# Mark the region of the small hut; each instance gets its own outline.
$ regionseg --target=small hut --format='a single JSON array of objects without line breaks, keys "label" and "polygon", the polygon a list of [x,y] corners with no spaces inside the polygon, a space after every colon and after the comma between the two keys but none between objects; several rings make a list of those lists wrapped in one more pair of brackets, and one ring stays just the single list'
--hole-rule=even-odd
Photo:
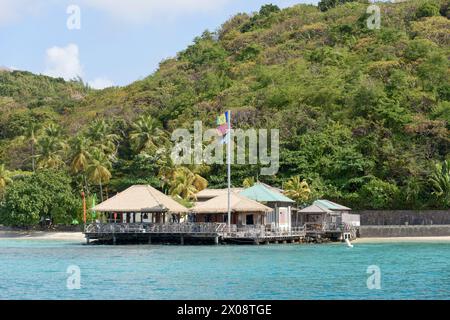
[{"label": "small hut", "polygon": [[[271,208],[232,191],[231,198],[231,224],[239,226],[252,225],[266,225],[266,215],[273,211]],[[228,194],[224,194],[215,197],[207,201],[199,203],[190,210],[195,216],[195,222],[205,222],[226,223],[228,216]]]},{"label": "small hut", "polygon": [[303,223],[305,223],[309,229],[336,229],[340,226],[346,224],[352,227],[359,227],[359,215],[350,214],[351,210],[350,208],[346,207],[328,200],[317,200],[310,206],[299,211],[302,217]]},{"label": "small hut", "polygon": [[280,192],[279,189],[274,188],[262,183],[256,183],[255,185],[240,192],[241,195],[264,204],[272,208],[272,212],[267,215],[266,224],[269,224],[274,227],[287,230],[290,230],[292,225],[291,212],[291,208],[295,203],[295,201],[289,198]]},{"label": "small hut", "polygon": [[164,223],[180,221],[181,215],[188,213],[188,209],[171,198],[149,185],[134,185],[120,193],[94,207],[93,211],[105,213],[108,222],[131,223],[138,223],[142,222],[155,223]]}]

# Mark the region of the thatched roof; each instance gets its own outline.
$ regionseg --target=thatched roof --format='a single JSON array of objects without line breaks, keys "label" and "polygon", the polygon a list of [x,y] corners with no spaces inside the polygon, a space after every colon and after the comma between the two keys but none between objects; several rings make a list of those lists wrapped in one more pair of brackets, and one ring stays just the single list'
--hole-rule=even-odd
[{"label": "thatched roof", "polygon": [[167,212],[168,213],[187,213],[188,209],[171,198],[154,188],[148,185],[135,185],[94,207],[92,210],[102,212],[126,212],[149,213]]},{"label": "thatched roof", "polygon": [[[239,213],[268,213],[274,210],[258,202],[247,198],[232,191],[231,198],[231,208],[232,212]],[[228,212],[228,194],[223,194],[207,201],[202,203],[197,203],[197,205],[191,209],[191,212],[198,214],[205,214],[224,213],[224,214]]]},{"label": "thatched roof", "polygon": [[[196,194],[197,199],[210,199],[219,196],[228,194],[228,189],[226,188],[224,189],[205,189],[201,191]],[[243,188],[231,188],[232,192],[238,193],[245,189]]]}]

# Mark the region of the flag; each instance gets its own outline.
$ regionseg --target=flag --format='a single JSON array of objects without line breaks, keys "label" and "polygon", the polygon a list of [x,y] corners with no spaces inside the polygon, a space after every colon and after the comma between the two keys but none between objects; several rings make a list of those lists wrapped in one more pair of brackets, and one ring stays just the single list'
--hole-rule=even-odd
[{"label": "flag", "polygon": [[219,116],[218,115],[217,121],[217,125],[220,126],[226,124],[227,124],[227,117],[226,113],[224,114],[223,114]]},{"label": "flag", "polygon": [[228,143],[229,137],[229,132],[230,128],[228,127],[229,123],[229,113],[228,111],[223,114],[219,116],[218,115],[217,122],[218,127],[217,129],[218,133],[221,138],[221,143],[224,144]]}]

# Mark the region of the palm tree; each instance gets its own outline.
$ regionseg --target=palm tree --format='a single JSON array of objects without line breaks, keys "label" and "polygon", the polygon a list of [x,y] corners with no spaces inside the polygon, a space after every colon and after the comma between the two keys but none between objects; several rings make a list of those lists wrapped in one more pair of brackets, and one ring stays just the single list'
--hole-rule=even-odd
[{"label": "palm tree", "polygon": [[170,195],[175,196],[179,196],[185,200],[196,199],[196,194],[200,191],[206,188],[208,184],[206,179],[195,173],[190,170],[186,167],[178,167],[174,173],[172,180],[170,182],[170,187],[169,191]]},{"label": "palm tree", "polygon": [[113,133],[111,127],[105,120],[101,119],[93,122],[91,126],[89,126],[86,135],[90,140],[92,142],[93,146],[99,149],[112,160],[117,152],[117,143],[119,140],[119,136]]},{"label": "palm tree", "polygon": [[294,200],[298,204],[303,204],[308,201],[311,195],[311,191],[307,182],[303,180],[298,176],[294,176],[296,177],[293,177],[285,183],[284,187],[286,195]]},{"label": "palm tree", "polygon": [[52,138],[58,139],[62,137],[63,135],[63,131],[61,127],[61,126],[58,125],[53,123],[49,123],[43,130],[45,135]]},{"label": "palm tree", "polygon": [[87,171],[89,178],[93,183],[98,184],[100,188],[100,193],[102,203],[103,201],[103,185],[109,182],[112,176],[110,171],[111,167],[111,164],[108,158],[102,151],[98,149],[94,149],[91,155],[91,162],[88,167]]},{"label": "palm tree", "polygon": [[72,146],[72,150],[71,163],[70,167],[72,172],[76,174],[81,173],[84,181],[86,192],[88,191],[88,186],[86,177],[86,173],[89,165],[89,160],[90,156],[89,149],[89,140],[84,137],[80,135],[73,140]]},{"label": "palm tree", "polygon": [[157,164],[159,168],[158,177],[161,181],[161,187],[164,189],[170,188],[170,183],[173,179],[177,168],[170,156],[166,155],[167,154],[162,154],[160,158],[157,160]]},{"label": "palm tree", "polygon": [[37,148],[38,153],[36,157],[38,161],[38,168],[59,168],[64,165],[63,157],[62,156],[64,152],[64,143],[56,138],[52,137],[44,136],[39,138]]},{"label": "palm tree", "polygon": [[145,115],[138,118],[136,122],[132,124],[132,130],[129,135],[130,139],[133,149],[136,153],[140,153],[144,151],[155,151],[164,141],[166,137],[165,132],[161,129],[158,121],[149,115]]},{"label": "palm tree", "polygon": [[432,194],[446,206],[450,206],[450,161],[446,160],[442,163],[436,163],[435,165],[433,174],[431,175],[430,182],[433,190]]},{"label": "palm tree", "polygon": [[52,123],[43,128],[43,134],[37,140],[37,150],[38,154],[35,156],[38,160],[38,168],[59,168],[64,165],[63,157],[65,153],[67,148],[67,144],[63,141],[63,133],[62,128],[58,125]]},{"label": "palm tree", "polygon": [[249,188],[255,185],[255,179],[252,177],[248,177],[243,180],[242,184],[244,188]]},{"label": "palm tree", "polygon": [[32,163],[32,169],[34,173],[36,166],[35,151],[35,147],[38,142],[39,134],[39,125],[35,123],[30,123],[28,127],[26,128],[24,134],[19,138],[22,140],[26,141],[30,146],[31,157]]},{"label": "palm tree", "polygon": [[6,169],[4,164],[0,164],[0,194],[1,196],[4,192],[8,184],[12,183],[12,179],[10,177],[10,172],[7,170]]}]

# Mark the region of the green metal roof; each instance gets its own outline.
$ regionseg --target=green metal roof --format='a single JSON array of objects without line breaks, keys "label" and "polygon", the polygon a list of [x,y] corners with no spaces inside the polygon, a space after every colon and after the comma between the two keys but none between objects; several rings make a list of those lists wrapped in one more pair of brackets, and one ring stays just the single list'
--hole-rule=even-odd
[{"label": "green metal roof", "polygon": [[318,200],[313,203],[313,204],[320,207],[332,210],[341,211],[347,211],[351,210],[350,208],[343,206],[328,200]]},{"label": "green metal roof", "polygon": [[255,185],[240,192],[240,194],[250,199],[260,202],[282,202],[295,203],[295,201],[276,191],[272,190],[260,183],[255,184]]}]

